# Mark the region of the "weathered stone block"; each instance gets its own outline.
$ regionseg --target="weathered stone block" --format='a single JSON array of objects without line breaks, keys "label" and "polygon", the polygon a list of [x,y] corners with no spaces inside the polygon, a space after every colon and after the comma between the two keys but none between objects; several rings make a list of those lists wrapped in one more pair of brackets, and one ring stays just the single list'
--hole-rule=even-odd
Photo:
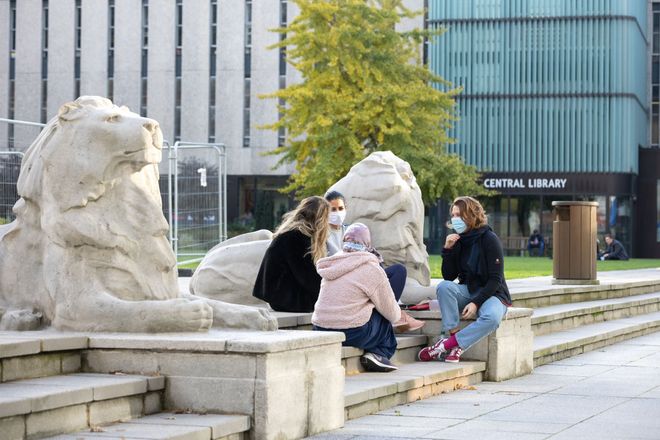
[{"label": "weathered stone block", "polygon": [[83,352],[83,371],[90,371],[103,373],[118,372],[141,374],[153,374],[159,372],[158,359],[154,354],[147,351],[117,350],[90,350]]},{"label": "weathered stone block", "polygon": [[218,355],[212,354],[192,353],[159,353],[156,357],[160,374],[171,376],[212,377],[235,378],[239,378],[255,377],[256,363],[255,356],[226,354]]},{"label": "weathered stone block", "polygon": [[161,412],[162,408],[162,396],[161,392],[151,392],[144,396],[144,415],[155,414]]},{"label": "weathered stone block", "polygon": [[277,379],[259,380],[255,381],[254,402],[254,436],[259,439],[302,438],[306,436],[308,429],[308,411],[307,406],[308,386],[305,372],[297,372],[286,376],[282,376]]},{"label": "weathered stone block", "polygon": [[0,426],[1,438],[4,440],[23,440],[25,437],[25,420],[24,416],[18,416],[5,418],[0,419]]},{"label": "weathered stone block", "polygon": [[82,365],[82,358],[79,352],[73,353],[65,353],[61,355],[61,373],[66,374],[80,372]]},{"label": "weathered stone block", "polygon": [[60,354],[42,354],[31,356],[23,356],[10,358],[2,360],[3,368],[3,382],[15,380],[50,376],[60,374],[61,368],[61,359]]},{"label": "weathered stone block", "polygon": [[308,382],[309,380],[307,402],[308,436],[342,427],[344,423],[344,368],[338,365],[336,357],[332,367],[323,369],[319,368],[309,370],[308,375]]},{"label": "weathered stone block", "polygon": [[73,432],[88,427],[87,412],[87,406],[83,404],[36,413],[28,415],[26,419],[26,437],[29,439],[41,438],[67,432]]},{"label": "weathered stone block", "polygon": [[[171,376],[166,378],[166,387],[164,403],[166,409],[174,410],[183,409],[190,409],[196,412],[206,412],[233,413],[253,415],[255,403],[252,397],[255,392],[255,379],[207,378]],[[245,399],[227,399],[222,396],[245,396]],[[284,395],[292,395],[290,391],[285,391]],[[282,405],[282,402],[276,404]]]},{"label": "weathered stone block", "polygon": [[133,396],[116,399],[94,402],[89,405],[89,425],[94,426],[128,420],[140,417],[144,411],[143,400],[142,396]]}]

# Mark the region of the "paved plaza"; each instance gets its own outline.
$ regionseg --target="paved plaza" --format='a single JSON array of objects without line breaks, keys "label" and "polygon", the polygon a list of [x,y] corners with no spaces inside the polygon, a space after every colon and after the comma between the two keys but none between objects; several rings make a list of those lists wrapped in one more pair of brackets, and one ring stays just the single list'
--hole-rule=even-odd
[{"label": "paved plaza", "polygon": [[344,428],[313,437],[318,440],[397,439],[456,439],[487,440],[494,439],[517,440],[558,439],[660,439],[660,332],[658,332],[536,368],[531,375],[499,383],[484,382],[471,387],[410,404],[400,405],[370,416],[348,421]]}]

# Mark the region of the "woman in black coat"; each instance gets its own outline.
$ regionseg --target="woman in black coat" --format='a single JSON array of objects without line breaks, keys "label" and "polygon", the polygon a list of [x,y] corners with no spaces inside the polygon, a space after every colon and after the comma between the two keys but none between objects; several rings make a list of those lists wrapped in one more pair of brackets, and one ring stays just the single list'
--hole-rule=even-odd
[{"label": "woman in black coat", "polygon": [[282,223],[275,232],[273,239],[263,258],[253,291],[253,296],[269,303],[273,310],[291,312],[312,312],[319,294],[321,278],[317,273],[315,265],[318,260],[326,256],[327,250],[326,243],[329,227],[329,203],[322,197],[313,196],[305,199],[292,211],[286,214]]},{"label": "woman in black coat", "polygon": [[[487,223],[487,218],[481,204],[474,198],[465,196],[455,199],[451,209],[451,227],[457,232],[448,235],[442,253],[442,273],[444,280],[439,283],[436,291],[442,315],[442,330],[447,337],[420,351],[418,358],[422,361],[433,360],[444,354],[446,362],[458,362],[463,350],[468,348],[497,329],[511,303],[510,295],[504,276],[504,258],[500,240]],[[459,330],[460,319],[477,319],[464,328]]]}]

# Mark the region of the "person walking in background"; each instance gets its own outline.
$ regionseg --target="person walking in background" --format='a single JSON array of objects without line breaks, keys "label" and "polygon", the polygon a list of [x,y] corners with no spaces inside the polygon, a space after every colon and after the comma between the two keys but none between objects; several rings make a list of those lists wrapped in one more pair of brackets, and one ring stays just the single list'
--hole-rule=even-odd
[{"label": "person walking in background", "polygon": [[327,255],[326,241],[329,227],[328,221],[330,209],[328,202],[322,197],[314,196],[303,199],[295,209],[285,215],[282,222],[273,235],[273,239],[265,254],[261,264],[253,290],[253,296],[269,303],[273,310],[292,312],[312,312],[319,293],[321,278],[317,273],[315,263]]},{"label": "person walking in background", "polygon": [[[442,318],[442,329],[445,336],[432,345],[421,350],[418,354],[419,361],[432,361],[445,354],[444,362],[459,362],[462,352],[497,329],[512,301],[504,276],[504,262],[502,246],[499,239],[487,223],[487,218],[481,204],[475,198],[464,196],[454,200],[450,213],[451,219],[451,227],[457,232],[448,235],[442,252],[442,275],[444,280],[439,283],[436,291]],[[476,321],[459,330],[460,319],[472,319],[476,317]]]},{"label": "person walking in background", "polygon": [[628,260],[629,257],[625,249],[621,243],[617,240],[616,240],[612,234],[605,234],[605,240],[607,247],[605,251],[598,256],[602,260]]},{"label": "person walking in background", "polygon": [[[394,355],[397,344],[392,325],[399,321],[406,321],[407,314],[401,311],[397,302],[399,298],[395,295],[376,255],[372,253],[370,232],[367,226],[361,223],[355,223],[348,227],[343,238],[342,251],[318,261],[317,269],[322,278],[320,293],[312,317],[313,329],[321,331],[340,331],[347,335],[343,345],[365,349],[365,353],[359,361],[367,371],[385,372],[393,371],[398,368],[390,362],[390,358]],[[418,328],[424,323],[412,320],[417,322]]]},{"label": "person walking in background", "polygon": [[[332,190],[326,193],[324,198],[329,202],[331,211],[329,220],[330,226],[327,242],[328,256],[332,256],[341,250],[343,245],[343,237],[348,225],[344,224],[347,212],[344,196],[340,192]],[[397,263],[385,267],[383,258],[376,250],[372,248],[372,252],[378,257],[381,265],[384,269],[391,286],[397,297],[400,298],[405,286],[407,275],[407,270],[404,265]]]},{"label": "person walking in background", "polygon": [[527,247],[530,258],[534,254],[533,250],[536,250],[538,256],[542,257],[544,253],[545,244],[544,239],[537,229],[535,229],[528,239],[528,243]]}]

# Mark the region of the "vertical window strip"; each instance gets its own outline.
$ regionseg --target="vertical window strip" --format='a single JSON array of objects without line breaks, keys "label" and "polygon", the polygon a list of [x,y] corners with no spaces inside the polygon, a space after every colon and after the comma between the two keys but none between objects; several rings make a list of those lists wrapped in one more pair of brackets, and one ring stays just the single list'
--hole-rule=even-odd
[{"label": "vertical window strip", "polygon": [[148,82],[147,78],[148,70],[148,37],[149,3],[148,5],[149,0],[142,0],[141,15],[141,85],[140,116],[147,117],[148,93]]},{"label": "vertical window strip", "polygon": [[108,48],[107,71],[107,93],[110,100],[114,100],[114,62],[115,40],[115,0],[108,0]]},{"label": "vertical window strip", "polygon": [[[9,53],[9,84],[8,109],[8,119],[14,119],[15,115],[15,68],[16,46],[16,0],[10,0],[9,29],[10,50]],[[14,150],[14,124],[8,124],[7,144],[9,150]]]},{"label": "vertical window strip", "polygon": [[245,32],[244,55],[244,110],[243,133],[243,147],[250,147],[250,111],[251,75],[251,60],[252,26],[252,0],[245,0]]},{"label": "vertical window strip", "polygon": [[41,78],[41,89],[40,118],[40,122],[45,123],[47,119],[47,91],[48,69],[48,47],[49,27],[49,23],[48,19],[49,15],[49,7],[48,0],[42,0],[42,55]]},{"label": "vertical window strip", "polygon": [[[286,47],[279,47],[279,88],[282,89],[286,88]],[[288,22],[287,11],[288,4],[287,0],[280,0],[280,20],[279,24],[280,28],[285,28]],[[286,129],[283,127],[278,127],[278,148],[284,145],[286,141]],[[278,112],[278,119],[281,119],[283,115],[281,110],[286,103],[281,97],[278,102],[280,109]],[[287,38],[285,33],[280,33],[280,42]]]},{"label": "vertical window strip", "polygon": [[215,125],[216,107],[216,67],[217,45],[218,0],[210,0],[210,16],[209,61],[209,102],[208,137],[208,143],[216,143],[216,129]]},{"label": "vertical window strip", "polygon": [[75,5],[75,24],[74,37],[75,41],[74,58],[74,100],[80,95],[81,61],[81,41],[82,19],[82,11],[81,0],[76,0]]},{"label": "vertical window strip", "polygon": [[175,53],[175,103],[174,126],[174,138],[175,142],[181,140],[181,88],[182,66],[182,45],[183,23],[183,0],[176,0],[176,6]]}]

